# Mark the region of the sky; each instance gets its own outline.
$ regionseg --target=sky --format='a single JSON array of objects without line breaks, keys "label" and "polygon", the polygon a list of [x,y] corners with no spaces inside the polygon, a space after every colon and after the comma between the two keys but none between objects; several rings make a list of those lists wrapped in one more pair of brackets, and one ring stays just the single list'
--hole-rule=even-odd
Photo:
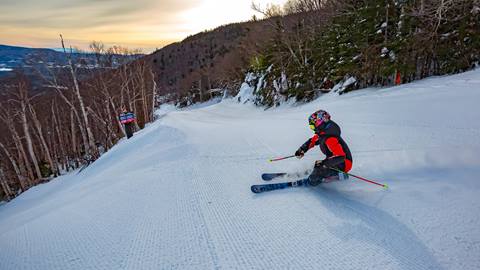
[{"label": "sky", "polygon": [[[86,49],[91,41],[100,41],[109,46],[116,45],[141,49],[145,52],[149,52],[202,31],[211,29],[224,24],[249,20],[255,13],[251,8],[251,0],[41,0],[0,0],[0,44],[32,47],[55,48],[60,47],[59,34],[63,35],[68,46],[72,46]],[[263,8],[268,4],[283,4],[287,0],[256,0]]]}]

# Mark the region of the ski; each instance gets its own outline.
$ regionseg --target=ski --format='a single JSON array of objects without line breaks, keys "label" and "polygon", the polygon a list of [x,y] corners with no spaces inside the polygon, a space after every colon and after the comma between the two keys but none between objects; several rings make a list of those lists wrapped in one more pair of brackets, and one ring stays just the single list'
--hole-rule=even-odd
[{"label": "ski", "polygon": [[250,190],[254,193],[261,193],[263,192],[275,190],[288,188],[293,187],[304,186],[308,185],[308,178],[290,182],[276,183],[268,184],[252,185]]},{"label": "ski", "polygon": [[270,181],[277,178],[285,176],[287,177],[300,178],[304,177],[309,174],[307,173],[309,172],[298,173],[300,172],[294,173],[286,173],[283,172],[279,173],[263,173],[261,176],[261,178],[265,181]]},{"label": "ski", "polygon": [[287,175],[287,173],[263,173],[261,176],[261,178],[265,181],[269,181],[279,177]]},{"label": "ski", "polygon": [[[266,184],[252,185],[250,190],[254,193],[261,193],[263,192],[275,190],[301,186],[307,186],[309,181],[308,178],[298,180],[289,182],[276,183]],[[328,177],[322,179],[321,183],[329,183],[335,181],[341,180],[345,180],[349,179],[348,174],[342,173]],[[262,178],[265,180],[265,179],[262,174]],[[287,174],[286,173],[282,175],[282,176]],[[272,178],[273,179],[276,177]]]}]

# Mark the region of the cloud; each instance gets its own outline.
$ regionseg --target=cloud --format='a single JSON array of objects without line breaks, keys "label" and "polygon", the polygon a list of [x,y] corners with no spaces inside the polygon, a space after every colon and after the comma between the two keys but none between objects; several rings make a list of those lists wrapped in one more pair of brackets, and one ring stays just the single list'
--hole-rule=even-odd
[{"label": "cloud", "polygon": [[[23,40],[28,37],[34,40],[42,40],[42,45],[47,35],[56,45],[58,38],[58,33],[62,33],[73,38],[87,43],[92,40],[99,38],[108,42],[120,43],[123,39],[122,34],[127,32],[130,36],[125,40],[131,40],[132,36],[143,36],[147,33],[153,34],[148,42],[148,46],[152,45],[152,40],[156,39],[159,44],[164,43],[161,36],[155,36],[155,32],[164,33],[168,31],[175,31],[179,29],[174,26],[180,24],[178,14],[197,5],[201,4],[202,0],[185,0],[181,1],[171,0],[73,0],[69,1],[61,0],[44,0],[40,2],[36,0],[1,0],[2,11],[0,15],[0,22],[2,33],[0,37],[0,43],[15,43],[15,32],[20,36],[16,40]],[[172,41],[170,36],[167,40]]]},{"label": "cloud", "polygon": [[56,0],[44,0],[40,6],[36,0],[13,1],[7,0],[7,2],[2,4],[2,13],[0,16],[0,23],[4,25],[14,26],[46,27],[58,27],[62,28],[79,27],[86,27],[98,25],[135,22],[156,17],[162,20],[169,20],[174,19],[176,14],[199,3],[199,0],[181,1],[165,0],[161,1],[155,0],[139,0],[135,1],[119,0],[76,0],[72,1]]},{"label": "cloud", "polygon": [[84,48],[93,40],[102,41],[106,44],[114,44],[139,47],[159,47],[171,42],[180,40],[197,32],[212,28],[226,23],[248,19],[250,10],[250,1],[244,0],[41,0],[1,0],[0,25],[0,43],[38,47],[50,43],[49,47],[58,47],[58,34],[62,33],[67,39]]}]

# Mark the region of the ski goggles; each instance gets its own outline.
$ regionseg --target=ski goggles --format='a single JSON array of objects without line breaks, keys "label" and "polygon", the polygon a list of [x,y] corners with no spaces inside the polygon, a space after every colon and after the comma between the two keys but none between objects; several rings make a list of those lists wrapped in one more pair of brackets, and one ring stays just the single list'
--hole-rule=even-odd
[{"label": "ski goggles", "polygon": [[309,126],[311,130],[315,131],[316,127],[317,127],[323,124],[325,122],[321,119],[315,119],[317,120],[309,121]]}]

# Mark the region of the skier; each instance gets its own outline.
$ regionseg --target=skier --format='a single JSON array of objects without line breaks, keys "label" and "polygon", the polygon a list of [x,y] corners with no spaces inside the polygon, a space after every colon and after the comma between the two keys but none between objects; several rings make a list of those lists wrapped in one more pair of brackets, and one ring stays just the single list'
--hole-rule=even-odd
[{"label": "skier", "polygon": [[132,112],[127,111],[126,108],[122,108],[122,112],[119,117],[120,120],[123,125],[124,123],[125,130],[127,137],[127,139],[131,138],[133,136],[134,128],[134,123],[136,120],[135,114]]},{"label": "skier", "polygon": [[308,119],[309,126],[315,133],[313,137],[309,139],[294,153],[297,158],[302,158],[307,151],[317,145],[319,145],[322,152],[327,157],[323,160],[316,160],[313,172],[308,176],[308,184],[315,186],[323,182],[328,182],[337,179],[342,179],[343,175],[330,168],[335,168],[342,171],[347,172],[352,168],[352,155],[346,143],[341,137],[341,132],[340,128],[335,122],[330,119],[330,115],[324,110],[318,110],[311,115]]}]

